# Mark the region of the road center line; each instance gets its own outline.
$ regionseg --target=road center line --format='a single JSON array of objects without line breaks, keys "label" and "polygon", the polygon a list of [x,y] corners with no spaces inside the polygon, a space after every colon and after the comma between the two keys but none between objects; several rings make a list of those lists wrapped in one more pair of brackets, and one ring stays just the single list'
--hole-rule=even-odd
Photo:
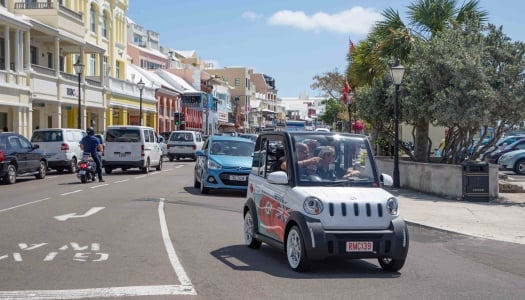
[{"label": "road center line", "polygon": [[117,181],[114,183],[121,183],[129,181],[129,179],[125,179],[123,180]]},{"label": "road center line", "polygon": [[107,186],[110,184],[102,184],[98,185],[90,187],[92,189],[100,188],[101,187]]},{"label": "road center line", "polygon": [[64,196],[80,192],[83,190],[75,190],[75,191],[64,193],[59,195]]},{"label": "road center line", "polygon": [[40,202],[45,201],[51,198],[49,198],[48,196],[48,198],[44,198],[39,200],[34,201],[22,204],[13,207],[2,209],[1,208],[0,212],[2,212],[14,209],[28,205],[34,204]]},{"label": "road center line", "polygon": [[138,179],[146,177],[148,175],[141,175],[143,176],[138,176],[134,178],[137,179]]},{"label": "road center line", "polygon": [[169,258],[172,266],[182,286],[185,286],[193,291],[192,295],[196,295],[196,291],[195,291],[189,278],[185,272],[177,256],[173,245],[170,238],[168,228],[164,211],[164,198],[160,198],[158,209],[160,225],[161,229],[162,236],[166,249]]}]

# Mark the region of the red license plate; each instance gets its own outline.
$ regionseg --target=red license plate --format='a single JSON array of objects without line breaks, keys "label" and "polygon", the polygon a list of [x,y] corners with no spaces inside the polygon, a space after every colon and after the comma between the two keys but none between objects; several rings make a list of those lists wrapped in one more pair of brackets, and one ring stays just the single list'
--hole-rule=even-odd
[{"label": "red license plate", "polygon": [[373,252],[373,242],[367,241],[348,241],[350,242],[346,242],[346,251],[349,252]]}]

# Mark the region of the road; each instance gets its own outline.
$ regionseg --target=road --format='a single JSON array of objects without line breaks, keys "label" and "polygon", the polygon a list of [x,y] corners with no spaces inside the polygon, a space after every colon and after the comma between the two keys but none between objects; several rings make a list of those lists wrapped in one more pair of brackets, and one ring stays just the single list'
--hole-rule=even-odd
[{"label": "road", "polygon": [[242,193],[219,192],[201,196],[193,186],[193,161],[165,162],[162,171],[143,174],[137,171],[119,172],[106,176],[106,183],[82,183],[72,174],[50,175],[44,180],[24,179],[13,185],[0,187],[0,299],[51,299],[94,298],[134,296],[141,299],[320,299],[376,298],[383,299],[489,299],[521,299],[525,293],[525,262],[523,245],[472,238],[416,226],[410,226],[411,243],[407,263],[400,273],[383,272],[375,260],[329,260],[313,264],[309,273],[295,273],[288,268],[284,254],[265,245],[259,250],[248,249],[242,243]]}]

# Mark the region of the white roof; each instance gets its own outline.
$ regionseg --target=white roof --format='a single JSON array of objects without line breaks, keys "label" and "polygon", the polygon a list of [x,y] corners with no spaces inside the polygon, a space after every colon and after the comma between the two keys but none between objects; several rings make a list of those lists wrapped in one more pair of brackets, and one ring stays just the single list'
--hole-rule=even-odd
[{"label": "white roof", "polygon": [[169,83],[173,86],[178,90],[180,90],[186,93],[187,92],[201,92],[192,87],[187,81],[180,77],[176,75],[166,71],[162,69],[158,69],[154,72],[158,75],[164,80]]}]

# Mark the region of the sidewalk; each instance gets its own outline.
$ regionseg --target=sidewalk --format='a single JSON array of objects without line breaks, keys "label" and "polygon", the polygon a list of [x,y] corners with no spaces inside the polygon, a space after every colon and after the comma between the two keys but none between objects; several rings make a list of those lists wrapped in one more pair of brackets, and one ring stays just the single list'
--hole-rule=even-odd
[{"label": "sidewalk", "polygon": [[525,193],[500,193],[499,199],[488,202],[475,202],[459,201],[406,189],[385,188],[398,198],[400,215],[408,222],[472,236],[509,242],[525,244]]}]

